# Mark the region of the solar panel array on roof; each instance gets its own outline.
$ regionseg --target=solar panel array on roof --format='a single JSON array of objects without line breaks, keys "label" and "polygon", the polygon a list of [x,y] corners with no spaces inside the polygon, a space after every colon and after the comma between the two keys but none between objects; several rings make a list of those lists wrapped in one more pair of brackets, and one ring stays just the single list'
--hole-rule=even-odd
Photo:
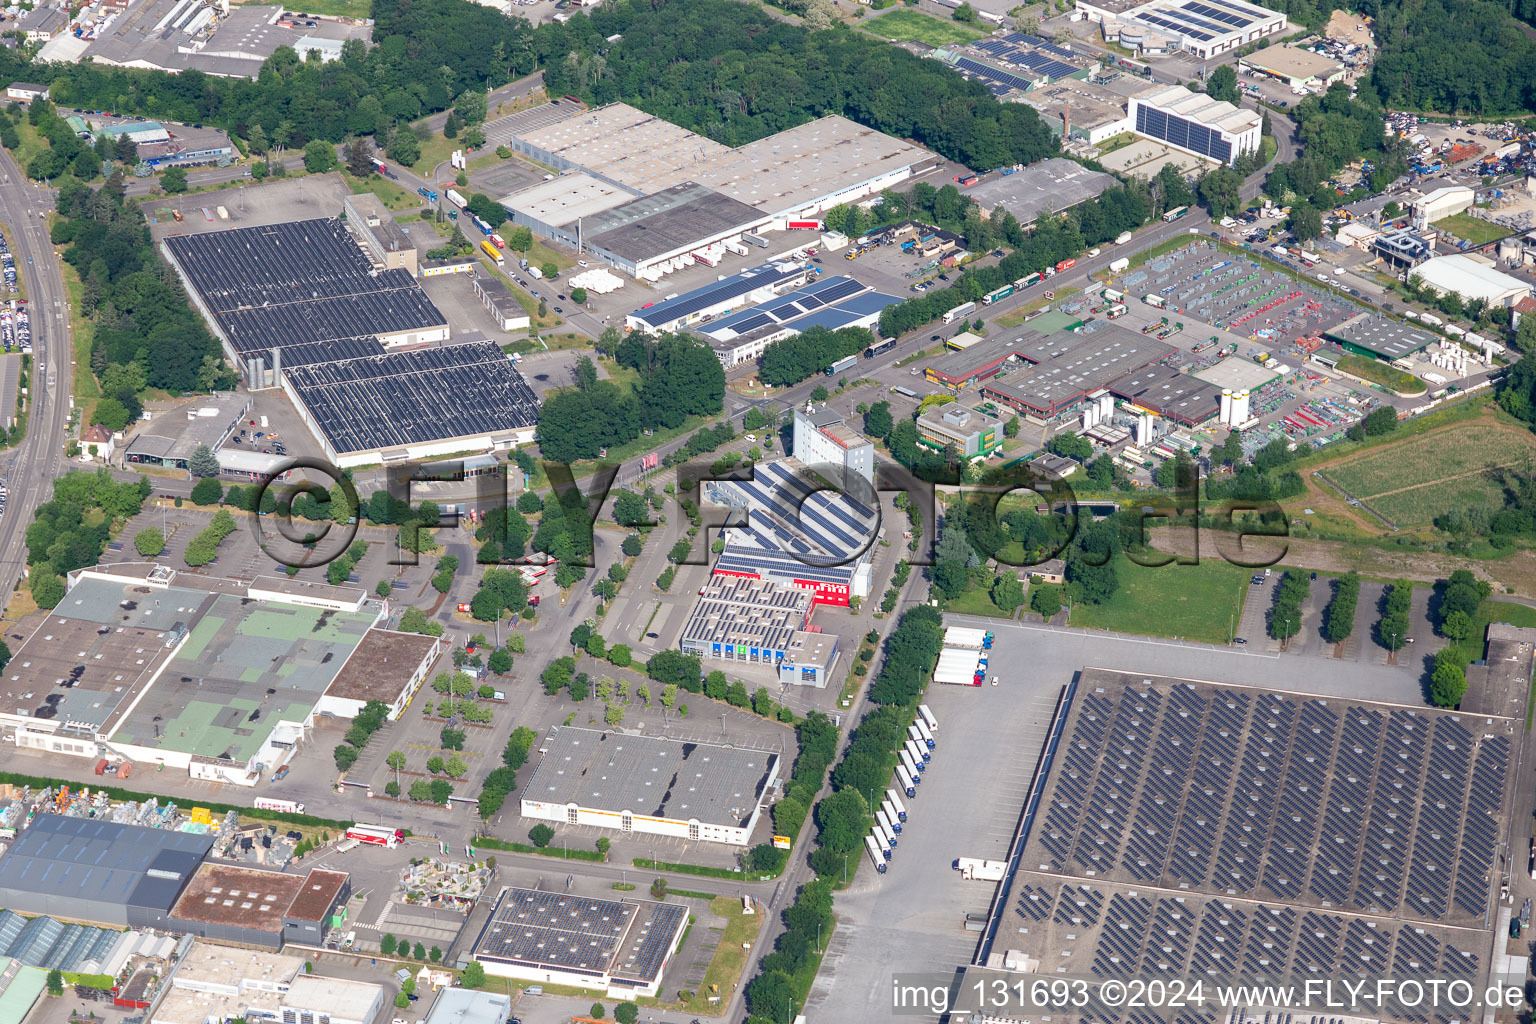
[{"label": "solar panel array on roof", "polygon": [[771,539],[757,531],[738,529],[731,530],[731,539],[723,553],[718,557],[713,571],[717,573],[733,573],[773,580],[798,579],[813,582],[851,586],[855,573],[854,565],[828,566],[809,564],[778,548]]},{"label": "solar panel array on roof", "polygon": [[991,81],[1010,89],[1029,90],[1035,86],[1035,80],[1027,79],[962,56],[955,61],[955,65],[965,73]]},{"label": "solar panel array on roof", "polygon": [[609,975],[649,982],[658,976],[688,911],[681,904],[596,899],[564,893],[508,888],[499,899],[477,943],[474,954],[478,957],[532,967],[547,967],[590,977]]},{"label": "solar panel array on roof", "polygon": [[733,298],[804,273],[804,267],[793,263],[770,263],[753,268],[701,287],[635,312],[634,316],[653,326],[668,324],[687,317],[701,310],[727,302]]},{"label": "solar panel array on roof", "polygon": [[1037,35],[1019,32],[1013,32],[1003,37],[1004,41],[1018,45],[1028,45],[1042,51],[1066,58],[1077,56],[1073,52]]},{"label": "solar panel array on roof", "polygon": [[1045,53],[1018,49],[996,39],[976,44],[975,48],[1009,64],[1028,68],[1046,75],[1053,80],[1072,76],[1080,70],[1074,66],[1063,62]]},{"label": "solar panel array on roof", "polygon": [[495,435],[532,426],[537,421],[538,401],[525,380],[494,343],[481,341],[292,368],[288,375],[291,386],[337,453],[365,451],[448,438]]},{"label": "solar panel array on roof", "polygon": [[258,354],[275,346],[331,341],[441,327],[447,321],[405,269],[376,270],[337,218],[318,219],[165,238],[166,246],[235,349],[243,355]]},{"label": "solar panel array on roof", "polygon": [[700,327],[700,332],[714,338],[725,339],[741,336],[774,324],[781,324],[866,290],[867,286],[849,277],[840,275],[817,280],[809,284]]}]

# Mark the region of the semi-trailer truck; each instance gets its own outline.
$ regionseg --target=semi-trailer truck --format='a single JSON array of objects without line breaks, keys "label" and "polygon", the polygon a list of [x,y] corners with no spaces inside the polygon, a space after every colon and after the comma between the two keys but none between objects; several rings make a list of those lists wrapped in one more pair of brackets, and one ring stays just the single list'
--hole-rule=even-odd
[{"label": "semi-trailer truck", "polygon": [[888,850],[892,850],[898,845],[898,841],[893,832],[877,822],[874,828],[875,834],[879,836]]},{"label": "semi-trailer truck", "polygon": [[931,750],[937,746],[933,734],[921,717],[915,720],[913,727],[917,729],[922,740],[925,746]]},{"label": "semi-trailer truck", "polygon": [[885,815],[888,822],[894,831],[899,835],[902,833],[902,822],[896,811],[894,806],[888,798],[882,801],[880,809]]},{"label": "semi-trailer truck", "polygon": [[919,765],[923,765],[931,759],[931,753],[927,750],[925,746],[915,739],[910,739],[905,743],[905,748]]},{"label": "semi-trailer truck", "polygon": [[909,751],[903,748],[900,753],[900,757],[901,765],[904,767],[915,782],[920,784],[923,767],[921,763],[914,759]]},{"label": "semi-trailer truck", "polygon": [[1007,868],[1007,861],[994,861],[972,858],[962,857],[956,859],[953,863],[953,868],[960,871],[965,879],[996,881],[1000,880],[1005,876]]},{"label": "semi-trailer truck", "polygon": [[873,836],[865,836],[865,843],[866,853],[877,873],[883,874],[887,871],[886,856],[880,849]]},{"label": "semi-trailer truck", "polygon": [[920,704],[918,708],[918,715],[925,723],[930,730],[936,733],[939,726],[936,719],[926,704]]},{"label": "semi-trailer truck", "polygon": [[917,782],[903,764],[896,767],[896,776],[902,791],[909,798],[915,798]]},{"label": "semi-trailer truck", "polygon": [[885,811],[882,809],[876,811],[876,820],[881,828],[894,837],[900,837],[894,822],[892,822]]},{"label": "semi-trailer truck", "polygon": [[858,355],[850,355],[831,364],[824,372],[828,376],[834,376],[853,368],[858,364]]},{"label": "semi-trailer truck", "polygon": [[467,208],[467,201],[455,189],[448,189],[445,193],[446,197],[451,204],[461,210]]},{"label": "semi-trailer truck", "polygon": [[904,822],[908,818],[905,809],[896,790],[893,788],[886,790],[886,798],[896,810],[897,820]]}]

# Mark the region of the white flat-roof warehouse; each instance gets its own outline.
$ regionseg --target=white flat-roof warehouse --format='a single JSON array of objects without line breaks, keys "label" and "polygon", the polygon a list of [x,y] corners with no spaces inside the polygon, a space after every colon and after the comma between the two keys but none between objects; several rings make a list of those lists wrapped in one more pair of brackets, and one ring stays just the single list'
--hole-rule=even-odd
[{"label": "white flat-roof warehouse", "polygon": [[1172,41],[1176,47],[1204,60],[1284,31],[1287,23],[1285,14],[1242,0],[1076,0],[1076,11],[1085,18],[1104,26],[1106,39],[1140,51],[1153,35]]},{"label": "white flat-roof warehouse", "polygon": [[914,168],[936,165],[938,159],[926,149],[832,114],[733,149],[623,103],[587,110],[574,108],[559,120],[529,116],[531,127],[510,139],[510,148],[565,173],[501,199],[514,222],[546,237],[590,252],[633,276],[653,279],[698,260],[714,265],[727,251],[743,256],[742,235],[785,227],[788,221],[811,218],[834,205],[865,198],[912,176]]},{"label": "white flat-roof warehouse", "polygon": [[521,815],[529,818],[741,846],[748,845],[766,793],[778,774],[779,753],[572,727],[554,727],[541,746],[541,756],[522,796]]},{"label": "white flat-roof warehouse", "polygon": [[1192,154],[1218,161],[1230,166],[1241,154],[1259,151],[1263,118],[1256,112],[1198,93],[1192,93],[1180,85],[1152,87],[1130,98],[1129,117],[1134,132]]}]

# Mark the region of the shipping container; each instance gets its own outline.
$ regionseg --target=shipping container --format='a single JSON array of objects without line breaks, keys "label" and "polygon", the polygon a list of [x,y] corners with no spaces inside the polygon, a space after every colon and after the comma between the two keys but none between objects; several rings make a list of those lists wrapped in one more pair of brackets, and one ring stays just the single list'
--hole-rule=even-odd
[{"label": "shipping container", "polygon": [[850,355],[831,364],[824,372],[828,376],[834,376],[845,371],[856,367],[858,360],[858,355]]}]

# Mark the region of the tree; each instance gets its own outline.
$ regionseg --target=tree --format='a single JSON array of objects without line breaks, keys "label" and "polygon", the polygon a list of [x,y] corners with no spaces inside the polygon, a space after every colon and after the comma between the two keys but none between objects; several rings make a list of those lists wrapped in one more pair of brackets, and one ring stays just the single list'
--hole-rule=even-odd
[{"label": "tree", "polygon": [[62,996],[64,991],[62,972],[57,968],[53,968],[48,973],[46,981],[47,990],[51,996]]},{"label": "tree", "polygon": [[1453,708],[1458,707],[1467,689],[1467,685],[1464,669],[1449,654],[1449,650],[1443,650],[1436,656],[1435,665],[1431,677],[1430,697],[1432,705],[1442,708]]},{"label": "tree", "polygon": [[1237,87],[1237,77],[1235,69],[1230,65],[1224,64],[1217,67],[1207,78],[1205,90],[1208,95],[1215,99],[1224,101],[1234,104],[1238,104],[1240,99]]},{"label": "tree", "polygon": [[530,830],[529,837],[534,846],[541,848],[547,847],[555,835],[554,831],[550,826],[543,824],[537,824]]},{"label": "tree", "polygon": [[186,170],[179,166],[171,166],[162,173],[161,184],[165,192],[169,194],[178,194],[186,192],[188,187]]},{"label": "tree", "polygon": [[1014,438],[1019,434],[1021,427],[1021,422],[1018,416],[1014,414],[1004,425],[1004,435],[1008,438]]},{"label": "tree", "polygon": [[332,144],[316,138],[306,144],[303,151],[303,158],[306,171],[310,173],[326,173],[336,168],[337,161],[335,148]]},{"label": "tree", "polygon": [[557,265],[552,261],[547,261],[540,265],[540,270],[545,279],[554,279],[558,277],[559,269]]},{"label": "tree", "polygon": [[398,992],[394,999],[394,1005],[399,1008],[404,1009],[409,1007],[411,1001],[409,995],[403,990]]},{"label": "tree", "polygon": [[584,305],[587,300],[587,293],[585,289],[580,287],[576,287],[571,290],[570,295],[571,300],[579,305]]},{"label": "tree", "polygon": [[[1201,180],[1199,186],[1199,197],[1214,218],[1229,217],[1241,211],[1244,202],[1241,194],[1242,178],[1236,171],[1226,167],[1218,167],[1208,172]],[[1224,65],[1222,69],[1230,71],[1229,67]]]},{"label": "tree", "polygon": [[602,1019],[606,1013],[606,1009],[603,1003],[593,1003],[590,1008],[590,1017],[597,1019]]},{"label": "tree", "polygon": [[188,458],[188,471],[192,476],[200,478],[210,478],[217,477],[220,471],[220,466],[215,453],[208,445],[199,443]]},{"label": "tree", "polygon": [[1289,228],[1299,241],[1305,242],[1318,237],[1322,231],[1322,223],[1321,214],[1316,208],[1305,202],[1297,202],[1292,205],[1288,223]]},{"label": "tree", "polygon": [[431,797],[431,791],[429,783],[424,779],[417,779],[410,786],[407,794],[410,800],[417,802],[426,802]]},{"label": "tree", "polygon": [[67,590],[64,580],[61,576],[50,572],[35,572],[30,581],[30,589],[34,602],[41,608],[53,608],[62,600]]},{"label": "tree", "polygon": [[818,384],[813,388],[811,395],[812,400],[816,402],[823,402],[827,401],[829,394],[825,386]]},{"label": "tree", "polygon": [[607,656],[610,663],[618,667],[628,667],[632,661],[632,652],[629,646],[624,644],[616,644],[608,650]]},{"label": "tree", "polygon": [[1022,585],[1017,577],[1011,572],[999,573],[992,585],[990,595],[994,604],[1003,610],[1011,612],[1024,603],[1024,594]]},{"label": "tree", "polygon": [[452,754],[449,758],[443,768],[444,773],[455,779],[459,779],[467,772],[468,766],[461,756],[457,754]]},{"label": "tree", "polygon": [[151,527],[138,531],[134,537],[134,545],[139,554],[147,558],[151,558],[161,553],[165,546],[165,538],[160,529]]},{"label": "tree", "polygon": [[419,941],[414,946],[413,956],[418,960],[426,960],[426,950],[423,943]]},{"label": "tree", "polygon": [[344,151],[344,157],[347,169],[354,177],[365,178],[376,172],[372,144],[364,137],[355,137],[347,141]]},{"label": "tree", "polygon": [[223,488],[217,480],[211,477],[205,477],[197,482],[191,490],[191,499],[194,504],[201,506],[205,506],[219,503],[223,496]]},{"label": "tree", "polygon": [[632,1002],[627,1001],[617,1004],[614,1008],[614,1016],[618,1024],[636,1024],[639,1014],[638,1005]]},{"label": "tree", "polygon": [[1379,436],[1394,432],[1398,425],[1397,411],[1391,406],[1383,405],[1366,415],[1360,424],[1365,436]]},{"label": "tree", "polygon": [[264,160],[252,161],[250,172],[253,180],[260,182],[266,179],[270,174],[269,164]]},{"label": "tree", "polygon": [[359,752],[357,748],[347,743],[343,743],[336,746],[333,750],[333,759],[339,771],[345,772],[350,769],[359,757]]},{"label": "tree", "polygon": [[1473,627],[1473,620],[1466,612],[1458,609],[1446,615],[1441,625],[1441,632],[1458,646],[1472,635]]},{"label": "tree", "polygon": [[484,985],[486,978],[484,968],[478,961],[472,960],[461,973],[460,982],[463,987],[477,989]]},{"label": "tree", "polygon": [[1048,621],[1061,611],[1062,604],[1060,587],[1052,584],[1036,584],[1031,587],[1029,597],[1030,608]]},{"label": "tree", "polygon": [[386,933],[382,936],[380,944],[381,948],[381,953],[386,956],[391,956],[395,953],[397,946],[397,941],[395,936],[390,933]]},{"label": "tree", "polygon": [[858,849],[868,828],[868,805],[860,792],[851,788],[844,788],[821,800],[816,809],[817,823],[820,829],[818,840],[822,846],[840,853],[848,853]]},{"label": "tree", "polygon": [[389,159],[408,167],[414,165],[420,158],[421,154],[419,141],[409,126],[401,126],[394,130],[386,147],[386,154]]}]

